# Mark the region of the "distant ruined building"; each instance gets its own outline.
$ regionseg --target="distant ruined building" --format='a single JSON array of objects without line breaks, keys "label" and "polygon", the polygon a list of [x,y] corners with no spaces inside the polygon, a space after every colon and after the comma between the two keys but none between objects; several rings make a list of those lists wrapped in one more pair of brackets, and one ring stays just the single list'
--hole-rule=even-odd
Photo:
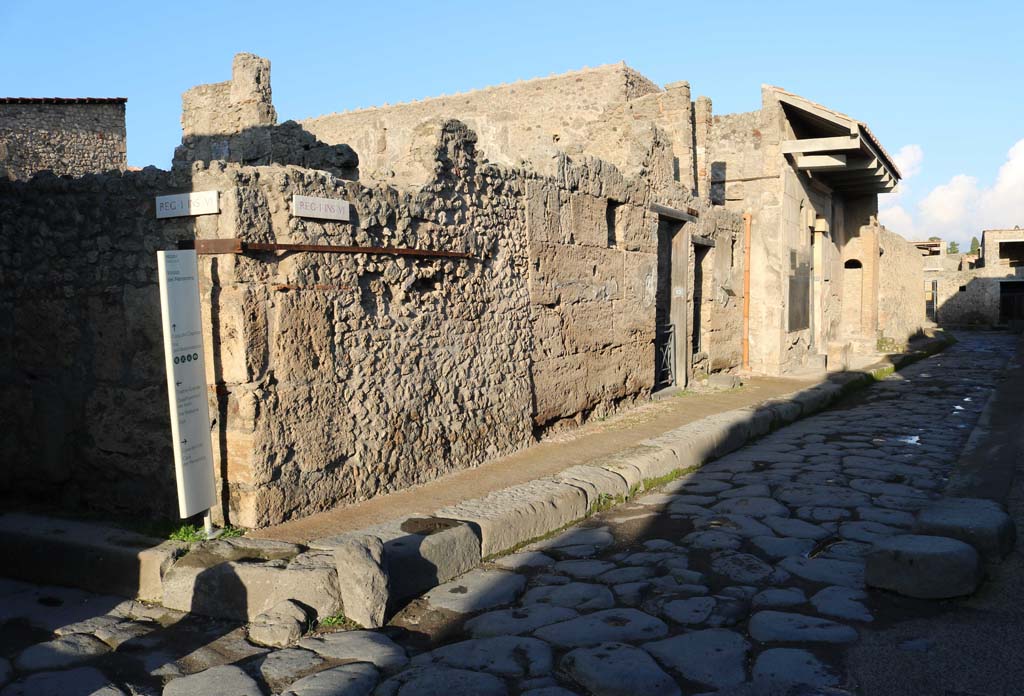
[{"label": "distant ruined building", "polygon": [[[279,123],[271,98],[269,61],[240,53],[230,81],[193,88],[183,96],[183,136],[171,169],[0,184],[0,245],[31,237],[50,250],[50,256],[2,255],[8,352],[0,414],[11,426],[3,436],[9,487],[26,495],[56,489],[67,503],[125,511],[174,508],[154,252],[192,241],[209,251],[200,260],[210,401],[222,519],[257,528],[413,485],[527,447],[543,434],[644,401],[661,388],[691,386],[716,373],[842,370],[907,341],[924,323],[923,262],[918,250],[877,223],[877,195],[893,188],[900,174],[867,125],[777,88],[765,87],[757,112],[713,117],[710,99],[692,97],[686,81],[660,88],[623,63],[422,101]],[[153,215],[155,194],[218,190],[220,214],[159,220]],[[352,212],[347,223],[294,216],[292,195],[347,200]],[[305,245],[309,250],[230,253],[224,242]],[[317,252],[317,245],[403,248],[409,255]],[[63,357],[43,361],[43,349]]]}]

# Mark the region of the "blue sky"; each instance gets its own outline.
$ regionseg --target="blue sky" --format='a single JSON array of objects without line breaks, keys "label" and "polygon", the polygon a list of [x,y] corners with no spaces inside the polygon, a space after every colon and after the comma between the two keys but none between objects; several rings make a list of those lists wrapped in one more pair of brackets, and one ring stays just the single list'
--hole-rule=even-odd
[{"label": "blue sky", "polygon": [[164,3],[1,0],[0,5],[0,96],[128,96],[128,157],[130,165],[167,167],[180,135],[180,94],[193,85],[228,79],[232,54],[245,50],[271,58],[275,106],[281,120],[448,93],[623,60],[659,84],[686,78],[696,94],[711,96],[717,114],[757,109],[761,83],[778,85],[868,122],[890,152],[898,154],[910,174],[900,195],[887,203],[883,221],[906,236],[940,235],[965,240],[983,226],[1024,225],[1024,144],[1011,151],[1024,135],[1024,4],[1017,2],[781,2],[410,2],[374,3],[190,2]]}]

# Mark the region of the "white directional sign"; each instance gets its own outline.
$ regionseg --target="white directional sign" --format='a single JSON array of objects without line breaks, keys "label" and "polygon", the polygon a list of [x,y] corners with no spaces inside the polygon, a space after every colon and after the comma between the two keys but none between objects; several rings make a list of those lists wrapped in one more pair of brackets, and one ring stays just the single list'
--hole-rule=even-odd
[{"label": "white directional sign", "polygon": [[340,199],[332,199],[293,195],[292,200],[292,216],[299,217],[345,221],[350,220],[350,202]]},{"label": "white directional sign", "polygon": [[216,500],[200,306],[197,258],[195,250],[157,251],[162,320],[174,456],[180,517],[186,518],[211,508]]},{"label": "white directional sign", "polygon": [[213,214],[219,213],[219,191],[204,191],[161,196],[157,196],[155,200],[156,218],[167,218]]}]

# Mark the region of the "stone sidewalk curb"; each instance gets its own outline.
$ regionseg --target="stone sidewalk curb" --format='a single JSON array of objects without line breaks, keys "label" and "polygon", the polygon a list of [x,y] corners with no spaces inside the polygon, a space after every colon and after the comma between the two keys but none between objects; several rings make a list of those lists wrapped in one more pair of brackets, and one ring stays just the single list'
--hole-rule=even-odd
[{"label": "stone sidewalk curb", "polygon": [[[97,524],[13,513],[0,515],[0,563],[4,575],[34,582],[62,585],[161,603],[170,598],[177,607],[197,613],[248,621],[282,599],[298,599],[321,619],[350,602],[346,614],[377,625],[401,603],[476,567],[483,560],[512,551],[582,520],[593,513],[682,476],[770,432],[818,412],[850,392],[884,378],[897,369],[939,352],[952,343],[946,336],[933,337],[915,351],[892,356],[863,369],[830,375],[826,382],[753,406],[720,413],[666,432],[623,451],[555,474],[417,516],[313,541],[289,558],[246,559],[244,570],[268,576],[243,583],[249,594],[247,604],[191,597],[192,593],[237,594],[240,573],[201,573],[195,566],[203,555],[214,564],[225,559],[222,540],[189,545],[155,540]],[[367,578],[386,578],[386,589],[367,593]],[[383,544],[383,554],[351,552],[378,540]],[[262,540],[246,539],[242,543],[259,547]],[[311,595],[311,583],[319,587],[319,595]]]}]

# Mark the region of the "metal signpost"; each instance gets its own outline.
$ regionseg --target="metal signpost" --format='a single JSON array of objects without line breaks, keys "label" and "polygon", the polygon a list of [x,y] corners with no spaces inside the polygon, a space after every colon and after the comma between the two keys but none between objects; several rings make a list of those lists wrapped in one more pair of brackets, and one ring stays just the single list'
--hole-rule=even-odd
[{"label": "metal signpost", "polygon": [[212,448],[199,294],[197,257],[195,250],[157,251],[161,309],[176,478],[180,518],[187,518],[205,510],[204,523],[208,539],[214,537],[210,511],[216,500]]}]

